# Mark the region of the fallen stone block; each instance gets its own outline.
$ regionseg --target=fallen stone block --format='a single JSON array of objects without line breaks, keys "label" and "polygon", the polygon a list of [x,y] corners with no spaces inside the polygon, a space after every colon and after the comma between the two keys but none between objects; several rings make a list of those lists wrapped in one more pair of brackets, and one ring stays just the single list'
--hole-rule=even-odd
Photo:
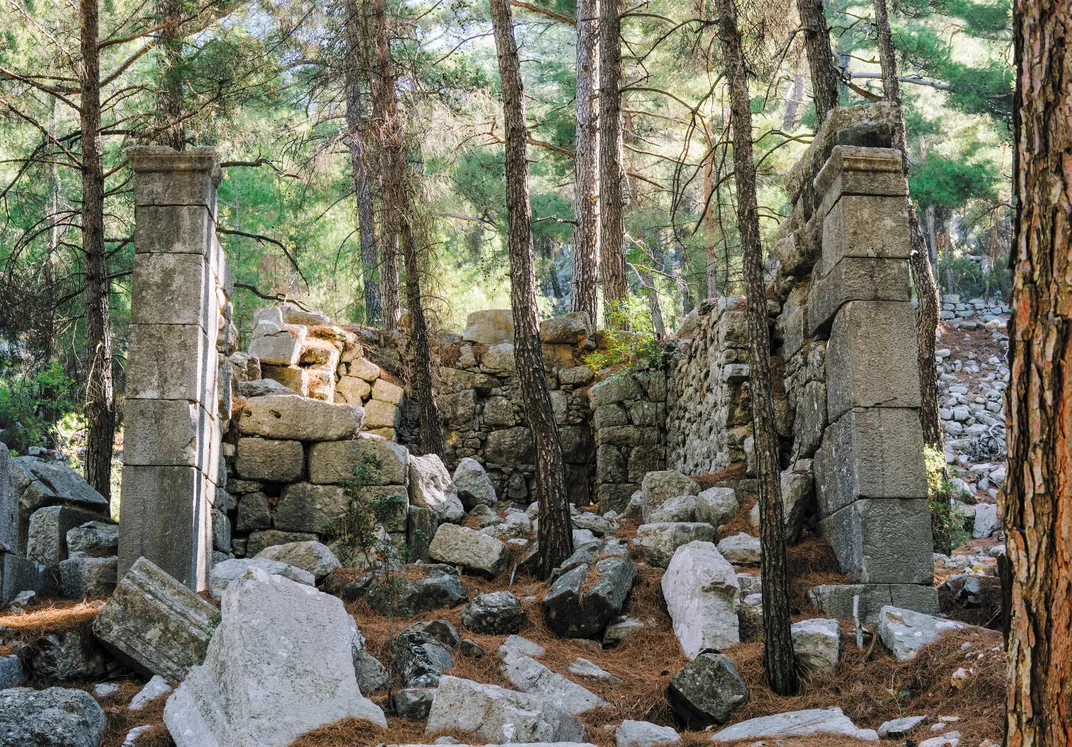
[{"label": "fallen stone block", "polygon": [[68,557],[66,537],[68,531],[81,525],[99,518],[99,513],[65,506],[49,506],[36,510],[30,518],[27,540],[27,557],[44,565],[55,567]]},{"label": "fallen stone block", "polygon": [[513,342],[514,331],[512,311],[508,309],[493,309],[472,312],[468,315],[465,329],[463,333],[463,339],[470,342],[487,345]]},{"label": "fallen stone block", "polygon": [[319,582],[342,565],[329,548],[318,541],[301,541],[271,546],[258,553],[254,558],[276,561],[301,569],[311,574]]},{"label": "fallen stone block", "polygon": [[266,396],[246,400],[238,420],[239,433],[248,436],[259,436],[271,439],[305,441],[335,441],[353,438],[359,431],[364,421],[364,412],[360,406],[345,404],[336,404],[294,396]]},{"label": "fallen stone block", "polygon": [[452,565],[459,565],[469,570],[490,576],[494,576],[503,571],[509,562],[510,554],[509,547],[496,538],[469,528],[451,524],[440,526],[428,548],[429,556],[436,561]]},{"label": "fallen stone block", "polygon": [[730,659],[720,654],[707,652],[699,655],[670,680],[669,699],[674,710],[690,729],[702,729],[713,724],[725,724],[736,709],[747,702],[749,697],[747,685]]},{"label": "fallen stone block", "polygon": [[687,544],[677,550],[660,582],[663,594],[675,633],[687,657],[694,658],[706,650],[722,650],[740,642],[738,615],[735,610],[739,592],[739,585],[733,567],[711,542],[696,541]]},{"label": "fallen stone block", "polygon": [[69,530],[66,536],[68,553],[69,557],[85,556],[94,557],[110,557],[118,555],[118,525],[99,521],[91,521]]},{"label": "fallen stone block", "polygon": [[503,676],[515,687],[522,692],[541,696],[558,708],[575,715],[597,708],[609,705],[595,694],[564,676],[553,671],[533,658],[508,650],[500,651],[501,665],[500,670]]},{"label": "fallen stone block", "polygon": [[793,737],[822,736],[841,736],[869,742],[878,742],[878,735],[874,730],[857,728],[848,717],[844,715],[840,708],[812,709],[785,713],[752,719],[738,723],[716,732],[710,740],[717,743],[734,742],[739,740],[778,739]]},{"label": "fallen stone block", "polygon": [[182,682],[191,667],[201,663],[220,618],[217,609],[146,559],[140,557],[119,582],[111,598],[93,622],[93,633],[103,642],[142,671],[153,675],[158,674],[173,682]]},{"label": "fallen stone block", "polygon": [[94,597],[108,597],[116,587],[118,558],[113,556],[109,558],[100,558],[84,556],[77,556],[62,561],[59,566],[61,595],[68,599],[82,599]]},{"label": "fallen stone block", "polygon": [[462,624],[469,630],[479,634],[498,635],[516,634],[527,622],[527,616],[516,595],[510,592],[501,591],[482,594],[469,603],[462,613],[461,618]]},{"label": "fallen stone block", "polygon": [[805,673],[815,677],[822,677],[831,674],[838,664],[840,653],[840,628],[837,620],[817,618],[795,622],[791,627],[791,632],[795,656],[798,664]]},{"label": "fallen stone block", "polygon": [[278,575],[309,586],[315,586],[316,580],[311,572],[279,561],[263,558],[257,559],[243,558],[228,560],[214,564],[210,574],[209,585],[210,592],[215,599],[221,598],[226,588],[243,577],[254,568],[258,569],[270,575]]},{"label": "fallen stone block", "polygon": [[460,522],[465,516],[465,509],[449,473],[438,455],[430,454],[423,456],[410,455],[408,460],[409,490],[410,499],[413,504],[430,509],[436,516],[439,523]]},{"label": "fallen stone block", "polygon": [[103,738],[107,725],[107,715],[88,692],[57,687],[41,690],[17,687],[0,691],[0,737],[5,745],[47,745],[51,747],[97,747]]},{"label": "fallen stone block", "polygon": [[[605,543],[596,546],[604,557],[593,555],[591,561],[583,560],[567,571],[569,560],[557,570],[563,571],[554,582],[542,602],[548,626],[559,636],[574,638],[589,638],[597,636],[616,618],[621,615],[636,575],[634,563],[622,546]],[[579,556],[580,549],[573,556]]]},{"label": "fallen stone block", "polygon": [[636,542],[645,551],[645,558],[649,564],[658,567],[666,567],[679,547],[695,541],[711,542],[715,536],[715,529],[711,524],[704,522],[667,522],[643,524],[638,528]]},{"label": "fallen stone block", "polygon": [[641,721],[625,720],[615,732],[616,747],[661,747],[668,745],[680,743],[681,739],[679,734],[672,728]]},{"label": "fallen stone block", "polygon": [[924,645],[938,640],[941,632],[966,627],[961,623],[891,606],[885,606],[880,611],[878,629],[880,640],[898,661],[908,661],[915,658],[919,651]]}]

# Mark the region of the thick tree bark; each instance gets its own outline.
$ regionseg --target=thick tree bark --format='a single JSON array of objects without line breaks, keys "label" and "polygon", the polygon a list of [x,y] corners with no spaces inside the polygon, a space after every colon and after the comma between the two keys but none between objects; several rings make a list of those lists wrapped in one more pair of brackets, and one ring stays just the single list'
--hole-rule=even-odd
[{"label": "thick tree bark", "polygon": [[570,311],[587,313],[594,327],[597,320],[597,290],[599,267],[599,221],[598,212],[599,190],[599,135],[597,86],[599,73],[598,20],[600,0],[578,0],[576,26],[576,86],[575,109],[576,128],[575,143],[575,209],[573,279]]},{"label": "thick tree bark", "polygon": [[770,688],[780,695],[794,695],[799,687],[791,634],[788,563],[783,524],[783,514],[770,356],[769,319],[767,311],[752,142],[752,122],[746,72],[734,0],[717,0],[720,36],[729,87],[735,175],[738,200],[738,224],[741,237],[743,272],[746,286],[754,444],[759,476],[762,591],[764,630],[764,663]]},{"label": "thick tree bark", "polygon": [[347,52],[345,75],[346,97],[346,113],[351,171],[356,200],[364,302],[366,323],[373,327],[381,325],[382,315],[379,276],[379,252],[376,242],[374,208],[364,138],[367,125],[363,104],[362,85],[365,79],[361,72],[365,69],[364,40],[364,23],[356,0],[345,0],[345,28]]},{"label": "thick tree bark", "polygon": [[1007,391],[1008,461],[1001,512],[1011,570],[1011,587],[1006,744],[1010,747],[1057,747],[1072,744],[1072,491],[1072,284],[1072,93],[1069,76],[1072,66],[1072,8],[1065,0],[1015,0],[1013,25],[1017,64],[1014,165],[1013,170],[1016,218],[1010,265],[1013,272],[1012,317],[1009,323],[1011,380]]},{"label": "thick tree bark", "polygon": [[785,109],[783,113],[782,129],[786,131],[790,131],[796,128],[799,120],[799,109],[804,97],[804,76],[802,72],[797,72],[794,77],[791,89],[788,94],[786,101]]},{"label": "thick tree bark", "polygon": [[543,579],[573,552],[572,533],[561,446],[546,381],[538,321],[526,147],[527,137],[523,88],[509,0],[491,0],[491,13],[503,92],[508,240],[511,276],[511,297],[517,370],[524,405],[535,445],[538,512],[538,575]]},{"label": "thick tree bark", "polygon": [[169,146],[179,151],[185,150],[185,130],[183,120],[183,38],[180,26],[182,17],[181,0],[161,0],[159,7],[162,27],[160,46],[162,57],[162,84],[158,99],[158,135],[156,139],[159,144]]},{"label": "thick tree bark", "polygon": [[[919,304],[917,316],[917,360],[920,377],[921,393],[920,419],[925,443],[941,451],[944,441],[939,412],[938,368],[935,356],[940,304],[938,288],[934,278],[926,244],[916,211],[908,199],[908,209],[910,248],[910,268]],[[906,178],[908,174],[908,144],[904,121],[895,53],[886,0],[875,0],[875,22],[885,98],[894,108],[896,123],[893,146],[903,152],[902,164]]]},{"label": "thick tree bark", "polygon": [[88,371],[85,409],[88,423],[85,469],[86,480],[106,498],[110,497],[111,467],[116,419],[112,373],[112,344],[110,330],[109,285],[104,236],[104,183],[101,126],[100,74],[98,45],[99,29],[99,8],[96,0],[80,0],[81,44],[81,72],[80,121],[82,149],[82,237],[85,266],[85,291],[86,354]]},{"label": "thick tree bark", "polygon": [[624,169],[622,163],[621,87],[622,72],[619,0],[603,0],[600,5],[599,22],[600,49],[599,70],[599,148],[600,152],[599,191],[600,252],[605,324],[609,327],[622,326],[621,305],[628,295],[626,259],[623,194]]},{"label": "thick tree bark", "polygon": [[400,302],[398,256],[398,244],[405,205],[405,181],[398,179],[394,163],[404,163],[404,154],[397,108],[384,0],[369,0],[372,9],[371,18],[374,57],[373,74],[370,81],[373,103],[373,116],[384,181],[383,212],[381,219],[381,238],[382,262],[380,267],[383,328],[390,331],[397,328],[400,316]]},{"label": "thick tree bark", "polygon": [[830,110],[838,106],[839,99],[838,90],[840,76],[834,63],[823,0],[797,0],[798,15],[804,32],[806,53],[810,71],[813,97],[817,118],[820,124],[825,120]]}]

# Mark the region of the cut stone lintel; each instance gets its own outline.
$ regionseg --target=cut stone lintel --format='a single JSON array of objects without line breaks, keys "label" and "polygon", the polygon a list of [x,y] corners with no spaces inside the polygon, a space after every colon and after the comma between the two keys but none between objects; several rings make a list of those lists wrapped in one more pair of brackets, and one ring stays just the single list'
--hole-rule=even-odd
[{"label": "cut stone lintel", "polygon": [[137,176],[135,180],[135,204],[139,206],[184,206],[199,205],[207,207],[211,213],[215,214],[216,192],[221,176],[219,161],[214,148],[193,148],[180,152],[166,146],[137,146],[127,149],[128,160]]}]

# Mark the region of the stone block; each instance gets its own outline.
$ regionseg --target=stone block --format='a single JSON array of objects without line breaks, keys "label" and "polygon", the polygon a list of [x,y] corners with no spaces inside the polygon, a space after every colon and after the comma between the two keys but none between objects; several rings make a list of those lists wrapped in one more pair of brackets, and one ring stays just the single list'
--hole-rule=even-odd
[{"label": "stone block", "polygon": [[909,265],[906,259],[846,257],[812,282],[808,298],[808,314],[806,332],[808,336],[826,336],[839,309],[849,301],[909,301],[911,297]]},{"label": "stone block", "polygon": [[193,254],[136,254],[131,287],[131,321],[135,324],[182,324],[197,325],[213,336],[217,326],[214,280],[204,258]]},{"label": "stone block", "polygon": [[368,382],[361,378],[353,376],[342,376],[336,384],[336,393],[342,396],[347,403],[360,405],[368,398],[371,392],[371,388]]},{"label": "stone block", "polygon": [[247,399],[239,417],[239,431],[242,435],[263,437],[284,440],[313,441],[336,441],[351,438],[357,434],[364,421],[364,410],[357,405],[335,404],[288,395],[259,397]]},{"label": "stone block", "polygon": [[608,483],[602,482],[597,484],[597,497],[600,513],[604,514],[613,511],[621,514],[628,506],[632,495],[639,487],[634,483]]},{"label": "stone block", "polygon": [[277,530],[265,530],[250,534],[246,547],[246,554],[250,557],[255,557],[270,547],[298,542],[317,541],[317,534],[306,532],[289,532]]},{"label": "stone block", "polygon": [[856,407],[919,407],[921,399],[917,358],[916,313],[909,303],[882,301],[853,301],[842,306],[833,323],[826,359],[828,421],[833,422],[849,409]]},{"label": "stone block", "polygon": [[835,203],[825,217],[823,222],[821,263],[823,275],[845,258],[878,258],[907,260],[911,254],[908,229],[907,202],[904,197],[895,197],[860,195],[846,195]]},{"label": "stone block", "polygon": [[309,448],[309,482],[316,484],[346,484],[355,480],[355,468],[360,468],[365,474],[364,483],[368,485],[405,485],[407,480],[406,465],[409,451],[397,444],[376,439],[357,439],[353,440],[316,443]]},{"label": "stone block", "polygon": [[590,428],[586,425],[561,425],[559,431],[563,457],[567,465],[588,465],[595,454],[595,445]]},{"label": "stone block", "polygon": [[491,345],[503,343],[512,343],[514,332],[512,311],[508,309],[494,309],[471,312],[468,316],[466,326],[462,336],[464,340],[480,344]]},{"label": "stone block", "polygon": [[191,667],[202,663],[210,639],[221,618],[217,609],[147,559],[139,558],[119,582],[113,595],[94,621],[93,632],[102,641],[143,672],[161,676],[174,683],[182,682]]},{"label": "stone block", "polygon": [[249,354],[257,358],[264,364],[283,366],[293,366],[298,363],[308,329],[302,325],[279,325],[263,321],[258,323],[254,331],[254,337],[249,349]]},{"label": "stone block", "polygon": [[298,483],[284,487],[275,511],[273,522],[276,529],[285,531],[308,532],[324,535],[337,528],[338,522],[345,516],[349,502],[347,491],[342,487],[331,485],[315,485],[307,483]]},{"label": "stone block", "polygon": [[862,623],[874,623],[877,619],[882,607],[891,603],[891,586],[887,584],[825,584],[814,587],[808,591],[808,599],[820,614],[844,620],[853,620],[854,598],[859,595],[859,616]]},{"label": "stone block", "polygon": [[876,195],[905,197],[908,193],[908,186],[903,173],[901,151],[892,148],[864,147],[844,144],[833,147],[827,160],[814,179],[815,190],[820,200],[819,215],[826,215],[838,199],[853,195]]},{"label": "stone block", "polygon": [[0,441],[0,552],[16,552],[19,544],[19,493],[16,489],[11,463],[11,457],[7,446]]},{"label": "stone block", "polygon": [[0,604],[6,604],[23,591],[34,591],[39,598],[54,595],[58,588],[58,574],[55,570],[26,558],[10,553],[4,553],[0,558],[2,562],[2,590],[0,590]]},{"label": "stone block", "polygon": [[366,404],[364,409],[365,415],[365,424],[367,428],[397,428],[399,421],[398,407],[392,404],[374,399]]},{"label": "stone block", "polygon": [[235,462],[235,470],[243,479],[289,483],[301,480],[304,469],[304,453],[302,445],[299,441],[283,441],[252,437],[238,438]]},{"label": "stone block", "polygon": [[541,321],[539,330],[541,339],[544,343],[559,343],[573,345],[581,344],[594,335],[588,315],[580,312],[575,312]]},{"label": "stone block", "polygon": [[486,464],[504,465],[534,464],[534,445],[530,429],[525,426],[492,431],[488,436],[485,447],[485,458]]},{"label": "stone block", "polygon": [[798,284],[793,289],[783,305],[782,313],[777,320],[778,329],[782,342],[782,357],[787,360],[795,354],[803,345],[808,327],[807,318],[810,312],[808,301],[808,284]]},{"label": "stone block", "polygon": [[216,352],[210,348],[207,334],[200,326],[193,324],[131,324],[126,383],[126,400],[139,399],[161,399],[198,401],[214,388],[216,375]]},{"label": "stone block", "polygon": [[135,204],[139,206],[205,206],[211,214],[215,214],[216,190],[221,174],[214,148],[193,148],[178,152],[166,146],[135,146],[127,150],[127,155],[135,175]]},{"label": "stone block", "polygon": [[117,555],[118,549],[118,529],[117,525],[96,520],[92,520],[69,530],[66,535],[67,548],[69,557],[81,556],[94,557],[111,557]]},{"label": "stone block", "polygon": [[923,584],[890,584],[891,603],[893,606],[931,615],[936,615],[940,614],[939,598],[937,589],[932,586]]},{"label": "stone block", "polygon": [[106,597],[112,594],[117,582],[117,557],[104,558],[86,557],[70,557],[59,564],[61,596],[68,599],[82,599],[96,597]]},{"label": "stone block", "polygon": [[825,517],[861,498],[925,498],[927,494],[926,474],[923,458],[923,438],[917,410],[904,408],[869,408],[851,410],[827,428],[814,462],[814,467],[820,516]]},{"label": "stone block", "polygon": [[[309,389],[308,370],[297,366],[290,366],[262,364],[261,369],[263,377],[267,380],[273,381],[292,392],[304,397],[308,396]],[[270,392],[253,392],[253,397],[269,395]],[[290,392],[279,392],[284,395]]]},{"label": "stone block", "polygon": [[591,387],[588,393],[590,404],[593,409],[612,404],[616,404],[640,398],[641,394],[640,386],[633,376],[626,374],[617,374],[607,378]]},{"label": "stone block", "polygon": [[66,536],[68,531],[83,524],[100,518],[99,514],[81,509],[62,506],[52,506],[39,509],[30,517],[27,545],[27,557],[46,566],[57,567],[68,555]]},{"label": "stone block", "polygon": [[129,465],[124,467],[121,496],[119,559],[119,574],[124,575],[139,558],[145,557],[176,579],[194,588],[205,588],[212,544],[209,503],[215,491],[212,485],[198,469],[187,466],[145,466]]},{"label": "stone block", "polygon": [[373,399],[385,402],[396,406],[400,404],[404,395],[404,391],[402,387],[387,381],[382,378],[378,378],[372,386],[372,395]]},{"label": "stone block", "polygon": [[176,466],[180,465],[201,466],[199,462],[201,455],[199,447],[210,425],[210,419],[207,412],[195,402],[184,400],[142,399],[133,399],[123,402],[124,426],[124,465],[151,466]]},{"label": "stone block", "polygon": [[867,499],[858,500],[821,520],[821,530],[833,548],[842,572],[863,583],[929,584],[933,578],[932,541],[928,499]]},{"label": "stone block", "polygon": [[795,459],[812,457],[821,445],[824,429],[827,423],[826,384],[822,382],[809,382],[803,386],[797,400],[796,411],[793,426],[793,454]]},{"label": "stone block", "polygon": [[208,255],[214,237],[215,227],[212,214],[205,204],[183,206],[177,205],[140,205],[135,205],[135,225],[134,236],[136,253],[164,253]]},{"label": "stone block", "polygon": [[269,529],[271,525],[271,505],[267,495],[258,491],[243,495],[238,503],[236,530],[243,533],[258,530]]}]

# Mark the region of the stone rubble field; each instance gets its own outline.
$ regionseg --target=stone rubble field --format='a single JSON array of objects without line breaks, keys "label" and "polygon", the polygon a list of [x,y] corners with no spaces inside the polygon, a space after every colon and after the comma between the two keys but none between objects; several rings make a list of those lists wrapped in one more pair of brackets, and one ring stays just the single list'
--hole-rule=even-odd
[{"label": "stone rubble field", "polygon": [[[795,698],[777,698],[765,686],[761,665],[762,627],[758,545],[749,517],[755,497],[669,471],[648,473],[624,515],[574,511],[575,552],[546,583],[531,579],[521,541],[533,539],[536,507],[497,501],[474,459],[437,483],[442,502],[453,506],[461,485],[470,509],[443,513],[453,520],[435,530],[426,560],[405,564],[388,556],[366,568],[344,567],[329,547],[311,539],[270,547],[254,558],[233,558],[214,566],[208,595],[197,595],[142,558],[114,587],[86,602],[35,602],[32,593],[20,596],[0,619],[0,744],[238,746],[243,745],[576,744],[627,747],[682,744],[821,745],[871,744],[988,747],[1000,738],[1003,696],[1003,656],[997,631],[885,605],[857,628],[853,621],[821,617],[808,600],[813,587],[840,580],[826,545],[810,533],[792,549],[794,642],[805,685]],[[67,530],[68,547],[109,545],[96,521]]]}]

